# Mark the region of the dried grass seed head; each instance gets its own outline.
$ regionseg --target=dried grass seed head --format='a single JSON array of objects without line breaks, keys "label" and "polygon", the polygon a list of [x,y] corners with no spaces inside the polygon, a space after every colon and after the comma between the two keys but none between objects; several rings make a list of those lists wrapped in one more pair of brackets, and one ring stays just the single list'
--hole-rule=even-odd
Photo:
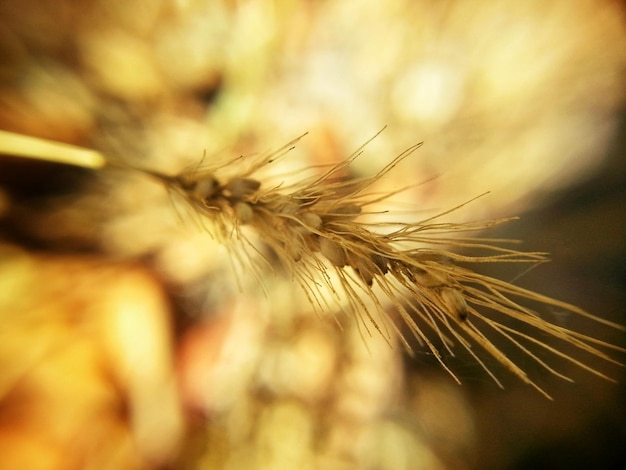
[{"label": "dried grass seed head", "polygon": [[[322,174],[276,184],[264,182],[260,171],[292,148],[299,137],[278,151],[253,159],[245,169],[236,170],[246,159],[236,158],[225,165],[161,179],[210,221],[216,223],[225,240],[233,237],[260,252],[237,227],[244,224],[253,229],[305,292],[315,309],[332,309],[333,300],[340,306],[345,299],[349,310],[363,323],[366,332],[372,325],[382,336],[398,335],[407,348],[412,349],[403,325],[454,376],[444,358],[444,353],[454,355],[453,345],[464,348],[499,385],[499,380],[481,356],[486,353],[519,378],[547,396],[546,392],[488,338],[496,334],[546,371],[565,380],[569,379],[532,350],[537,349],[570,362],[608,380],[606,375],[540,338],[546,335],[607,362],[618,363],[600,348],[626,352],[621,348],[554,324],[542,318],[523,302],[529,301],[559,308],[623,331],[624,327],[598,318],[573,306],[472,271],[463,266],[472,263],[509,263],[536,264],[546,261],[544,253],[518,251],[502,245],[508,241],[466,236],[510,220],[500,219],[465,223],[446,222],[441,220],[463,207],[466,203],[417,222],[398,222],[391,232],[381,233],[375,223],[362,222],[360,215],[368,204],[384,202],[388,196],[374,193],[373,186],[420,146],[411,147],[399,155],[372,177],[350,180],[336,178],[362,153],[363,147],[344,161],[326,168]],[[449,246],[486,252],[480,255],[462,255],[450,250]],[[398,313],[399,322],[386,314],[391,305]]]}]

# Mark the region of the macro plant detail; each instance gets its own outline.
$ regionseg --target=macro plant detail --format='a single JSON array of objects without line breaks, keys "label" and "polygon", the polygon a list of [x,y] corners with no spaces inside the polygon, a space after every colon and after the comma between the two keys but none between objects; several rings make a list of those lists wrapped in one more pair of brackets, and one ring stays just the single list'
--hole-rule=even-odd
[{"label": "macro plant detail", "polygon": [[[354,179],[343,176],[375,136],[343,162],[314,168],[314,175],[287,174],[285,181],[263,175],[263,171],[294,148],[304,134],[276,151],[254,157],[240,157],[214,166],[201,164],[173,176],[145,169],[137,169],[161,182],[192,209],[200,226],[227,245],[237,242],[231,249],[232,256],[262,277],[263,264],[274,270],[277,263],[304,291],[310,303],[317,311],[332,311],[345,300],[350,314],[356,318],[364,335],[381,334],[391,345],[394,334],[411,354],[414,340],[426,348],[456,381],[461,382],[446,363],[446,355],[454,356],[454,347],[463,347],[499,386],[503,386],[496,374],[483,358],[486,353],[524,382],[551,399],[549,394],[490,338],[498,336],[549,373],[568,381],[573,380],[552,365],[546,355],[564,359],[589,372],[608,380],[612,379],[577,357],[561,350],[552,340],[608,362],[619,365],[605,350],[625,352],[623,348],[548,321],[525,303],[535,303],[592,320],[625,332],[623,326],[595,316],[575,306],[474,271],[467,265],[478,263],[514,263],[532,266],[548,261],[546,253],[520,251],[504,246],[516,242],[467,235],[513,220],[509,218],[459,223],[449,222],[444,219],[471,201],[416,222],[376,222],[377,211],[370,208],[409,188],[381,194],[374,191],[375,183],[389,176],[401,161],[414,154],[421,144],[413,145],[393,159],[373,176]],[[263,246],[249,239],[244,228],[255,231]],[[254,263],[254,254],[260,254],[265,263]],[[454,249],[474,251],[480,254],[462,254]]]},{"label": "macro plant detail", "polygon": [[24,2],[8,0],[0,3],[0,249],[0,315],[4,320],[0,348],[0,468],[59,469],[81,468],[358,469],[618,468],[623,460],[626,342],[624,254],[624,69],[626,54],[622,3],[605,0],[508,1],[270,2],[263,1]]}]

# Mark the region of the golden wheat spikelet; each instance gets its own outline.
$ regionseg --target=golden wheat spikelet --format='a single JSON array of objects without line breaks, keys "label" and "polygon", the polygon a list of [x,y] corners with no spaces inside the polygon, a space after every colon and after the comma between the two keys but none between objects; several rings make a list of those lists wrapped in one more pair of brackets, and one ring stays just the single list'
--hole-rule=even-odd
[{"label": "golden wheat spikelet", "polygon": [[[393,159],[372,177],[353,179],[341,178],[351,163],[361,155],[367,142],[346,160],[326,167],[320,174],[267,185],[262,170],[294,148],[301,135],[278,150],[248,160],[240,157],[219,165],[196,167],[173,176],[144,169],[140,170],[159,180],[180,197],[196,212],[202,225],[222,241],[238,240],[241,244],[232,254],[245,264],[253,262],[245,256],[249,250],[260,253],[265,249],[250,240],[241,228],[250,227],[281,265],[303,289],[312,305],[321,311],[334,309],[328,297],[339,302],[344,299],[351,314],[358,318],[367,334],[371,334],[371,326],[392,343],[391,335],[397,335],[408,351],[412,351],[410,335],[423,345],[456,380],[460,382],[443,357],[454,354],[453,345],[461,345],[498,385],[503,385],[482,357],[486,353],[523,381],[550,399],[549,394],[491,339],[495,335],[516,348],[546,371],[568,381],[573,380],[552,365],[545,354],[563,359],[607,380],[613,380],[584,361],[552,344],[553,339],[607,362],[622,365],[603,350],[626,352],[623,348],[550,322],[525,304],[533,302],[581,316],[625,332],[624,326],[597,317],[575,306],[473,271],[465,266],[472,263],[515,263],[533,265],[547,261],[546,253],[518,251],[501,245],[512,241],[466,236],[508,221],[513,218],[457,223],[445,221],[444,217],[463,207],[466,203],[417,222],[376,223],[362,220],[369,206],[383,202],[395,193],[380,195],[372,187],[422,144],[413,145]],[[475,250],[481,254],[459,254],[448,247]],[[268,265],[275,264],[266,256]]]}]

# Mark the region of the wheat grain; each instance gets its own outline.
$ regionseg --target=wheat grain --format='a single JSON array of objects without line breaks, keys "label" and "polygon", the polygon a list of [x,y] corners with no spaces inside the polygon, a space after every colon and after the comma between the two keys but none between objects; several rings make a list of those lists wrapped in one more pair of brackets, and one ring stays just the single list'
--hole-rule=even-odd
[{"label": "wheat grain", "polygon": [[[366,207],[389,198],[390,194],[376,195],[372,187],[421,145],[414,145],[393,159],[373,177],[350,180],[338,178],[360,154],[367,142],[346,160],[326,168],[322,174],[292,182],[266,185],[256,173],[293,148],[301,136],[279,150],[249,161],[239,157],[221,165],[190,170],[173,177],[142,169],[163,183],[213,224],[221,240],[237,239],[258,251],[240,230],[244,224],[254,229],[305,292],[313,306],[320,309],[332,308],[320,290],[320,282],[338,299],[345,298],[352,313],[360,319],[368,334],[370,324],[383,336],[398,335],[410,353],[413,347],[403,328],[406,324],[411,335],[427,347],[445,369],[459,382],[444,360],[444,354],[452,354],[454,344],[462,346],[501,387],[501,382],[473,347],[477,345],[512,373],[544,395],[550,396],[488,337],[496,333],[545,370],[565,380],[572,380],[529,349],[534,346],[610,381],[608,376],[541,339],[540,333],[605,361],[620,364],[602,349],[626,352],[622,348],[551,323],[521,302],[533,301],[582,316],[626,332],[623,326],[601,319],[574,306],[472,271],[462,266],[469,263],[515,263],[538,264],[547,261],[546,253],[517,251],[501,245],[509,240],[492,240],[461,235],[484,230],[513,219],[501,219],[464,223],[443,222],[442,218],[461,208],[465,203],[416,223],[397,223],[390,233],[378,233],[379,226],[359,220]],[[487,251],[482,255],[462,255],[449,250],[449,246]],[[381,314],[391,306],[395,307],[399,321]],[[510,321],[531,329],[530,333],[509,325]],[[375,316],[371,308],[381,310]]]}]

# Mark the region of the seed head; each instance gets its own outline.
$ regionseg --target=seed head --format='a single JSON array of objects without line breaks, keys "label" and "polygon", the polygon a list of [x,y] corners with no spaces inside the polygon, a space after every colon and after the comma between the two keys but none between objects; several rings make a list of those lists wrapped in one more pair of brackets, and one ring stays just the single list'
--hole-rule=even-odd
[{"label": "seed head", "polygon": [[[469,237],[468,233],[482,231],[512,219],[501,219],[464,223],[447,222],[443,220],[466,203],[416,223],[395,223],[393,231],[381,232],[380,226],[361,220],[367,206],[385,201],[390,195],[375,194],[372,187],[421,145],[414,145],[393,159],[372,177],[346,181],[338,177],[362,153],[363,147],[344,161],[329,167],[321,174],[275,184],[265,184],[257,172],[292,149],[301,136],[275,152],[252,160],[248,167],[237,172],[236,168],[243,160],[239,158],[223,165],[170,177],[151,172],[217,228],[223,240],[235,237],[247,244],[252,244],[238,228],[241,224],[251,227],[306,293],[313,306],[320,309],[334,308],[319,287],[324,284],[335,300],[347,300],[350,312],[361,321],[367,332],[372,327],[391,341],[390,335],[397,335],[411,353],[412,347],[409,335],[428,348],[430,352],[455,379],[444,358],[446,354],[454,355],[453,346],[463,347],[500,386],[500,381],[482,358],[485,352],[515,375],[549,397],[522,368],[488,338],[498,335],[548,372],[566,380],[572,380],[533,351],[537,348],[608,380],[607,376],[548,342],[553,339],[608,362],[620,364],[603,350],[626,351],[622,348],[549,322],[525,304],[529,301],[561,309],[626,332],[624,327],[592,315],[574,306],[475,272],[465,266],[471,263],[504,263],[539,264],[547,260],[545,253],[517,251],[502,245],[508,241]],[[449,246],[480,251],[483,255],[460,255]],[[384,315],[373,315],[371,308],[377,308]],[[230,176],[221,176],[226,169]]]}]

